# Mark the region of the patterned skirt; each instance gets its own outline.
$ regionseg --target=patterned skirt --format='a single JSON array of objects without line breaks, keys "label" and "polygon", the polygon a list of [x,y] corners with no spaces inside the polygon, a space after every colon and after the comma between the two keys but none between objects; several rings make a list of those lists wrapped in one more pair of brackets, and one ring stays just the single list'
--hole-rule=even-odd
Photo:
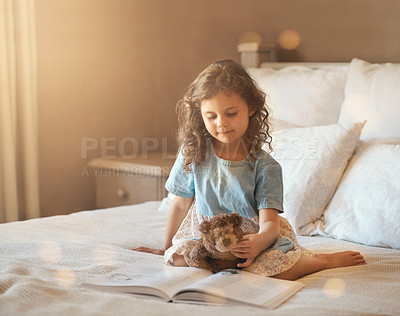
[{"label": "patterned skirt", "polygon": [[[279,250],[263,250],[248,267],[242,270],[265,276],[273,276],[288,270],[296,264],[302,255],[311,256],[315,256],[312,252],[299,245],[293,229],[288,221],[283,217],[279,216],[280,230],[280,237],[289,239],[293,244],[292,249],[286,252]],[[172,240],[172,246],[165,251],[164,257],[166,264],[171,265],[173,264],[172,256],[174,253],[185,256],[199,240],[200,236],[199,227],[200,223],[204,220],[209,220],[211,217],[198,214],[195,204],[193,203],[188,212],[180,227]],[[259,218],[257,216],[253,218],[243,218],[242,226],[242,230],[247,233],[258,233],[259,229]]]}]

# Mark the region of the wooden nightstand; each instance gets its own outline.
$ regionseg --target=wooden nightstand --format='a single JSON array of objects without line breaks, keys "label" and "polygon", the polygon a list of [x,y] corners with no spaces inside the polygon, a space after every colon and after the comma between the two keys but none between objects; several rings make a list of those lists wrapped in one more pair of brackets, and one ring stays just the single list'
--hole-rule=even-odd
[{"label": "wooden nightstand", "polygon": [[146,156],[139,154],[136,159],[117,159],[113,160],[100,158],[91,160],[88,166],[91,167],[95,177],[96,193],[96,208],[102,208],[141,203],[147,201],[161,200],[168,194],[164,186],[175,159],[174,155],[158,153],[150,153]]}]

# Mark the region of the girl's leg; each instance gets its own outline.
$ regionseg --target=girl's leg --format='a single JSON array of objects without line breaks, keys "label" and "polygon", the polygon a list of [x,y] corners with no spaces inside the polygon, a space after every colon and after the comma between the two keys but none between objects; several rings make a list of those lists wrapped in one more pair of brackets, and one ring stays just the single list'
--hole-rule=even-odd
[{"label": "girl's leg", "polygon": [[344,251],[346,252],[341,252],[329,254],[318,254],[314,256],[308,256],[302,255],[297,263],[290,269],[273,277],[287,280],[295,280],[305,275],[321,271],[327,269],[336,268],[366,264],[366,260],[364,258],[360,253],[351,251]]},{"label": "girl's leg", "polygon": [[172,256],[173,261],[173,265],[177,267],[188,267],[188,265],[185,260],[183,255],[179,255],[175,253]]}]

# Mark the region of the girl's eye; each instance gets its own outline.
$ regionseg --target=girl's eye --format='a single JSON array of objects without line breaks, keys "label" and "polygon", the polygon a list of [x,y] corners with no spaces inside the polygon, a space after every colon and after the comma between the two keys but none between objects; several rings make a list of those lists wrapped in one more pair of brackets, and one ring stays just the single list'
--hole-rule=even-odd
[{"label": "girl's eye", "polygon": [[212,120],[216,118],[216,115],[212,115],[214,116],[207,116],[207,119]]},{"label": "girl's eye", "polygon": [[237,113],[238,112],[234,112],[232,113],[227,113],[227,116],[232,117],[234,117]]}]

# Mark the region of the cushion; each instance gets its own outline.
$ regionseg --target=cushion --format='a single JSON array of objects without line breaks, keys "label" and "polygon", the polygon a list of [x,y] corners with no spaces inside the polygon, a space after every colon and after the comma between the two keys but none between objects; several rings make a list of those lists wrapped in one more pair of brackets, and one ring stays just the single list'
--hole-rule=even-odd
[{"label": "cushion", "polygon": [[276,131],[284,129],[296,128],[300,127],[296,125],[285,121],[272,118],[270,118],[269,121],[271,129],[271,131]]},{"label": "cushion", "polygon": [[367,120],[366,126],[363,130],[360,138],[363,140],[369,140],[379,138],[396,138],[400,137],[400,125],[398,122],[400,115],[400,64],[371,64],[359,59],[353,59],[350,65],[348,77],[345,88],[345,97],[338,122],[345,123],[351,121],[362,121]]},{"label": "cushion", "polygon": [[351,159],[336,192],[320,220],[314,224],[314,233],[373,246],[390,247],[400,249],[400,170],[399,166],[400,158],[400,144],[378,144],[362,142]]},{"label": "cushion", "polygon": [[353,123],[348,125],[338,124],[305,128],[299,128],[277,131],[272,133],[274,151],[271,155],[282,165],[284,190],[284,211],[283,216],[289,220],[298,235],[308,231],[308,225],[319,219],[332,196],[348,163],[358,142],[361,131],[364,123]]},{"label": "cushion", "polygon": [[308,127],[318,125],[325,125],[337,123],[339,118],[340,108],[344,99],[344,89],[347,76],[348,67],[344,66],[327,68],[314,70],[303,66],[290,66],[280,70],[276,70],[268,68],[249,69],[249,73],[256,81],[262,90],[267,93],[267,103],[272,111],[272,117],[302,127]]},{"label": "cushion", "polygon": [[165,213],[166,212],[168,213],[172,204],[172,203],[176,196],[173,194],[169,192],[168,192],[167,196],[163,198],[159,207],[158,206],[158,211],[161,212]]}]

